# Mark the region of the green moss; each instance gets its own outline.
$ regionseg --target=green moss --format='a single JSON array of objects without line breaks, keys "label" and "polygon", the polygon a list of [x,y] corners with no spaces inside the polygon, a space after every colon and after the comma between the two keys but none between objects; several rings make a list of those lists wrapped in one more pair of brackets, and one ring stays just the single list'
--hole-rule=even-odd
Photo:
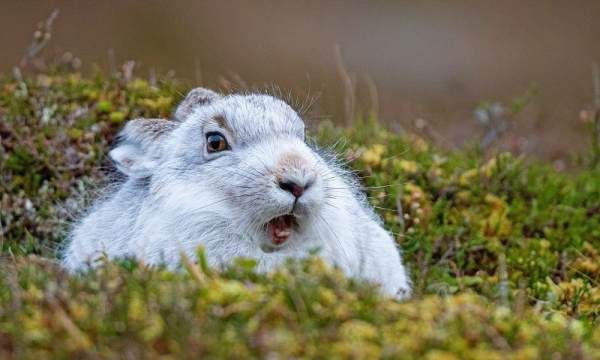
[{"label": "green moss", "polygon": [[324,123],[312,136],[324,147],[332,146],[363,180],[371,201],[401,245],[415,285],[415,298],[402,304],[379,297],[371,287],[348,280],[316,260],[290,264],[274,274],[256,275],[251,261],[240,260],[238,265],[222,272],[210,272],[204,262],[181,273],[145,268],[132,260],[107,264],[86,274],[68,275],[48,261],[63,238],[65,223],[86,205],[85,195],[103,182],[107,148],[126,118],[166,117],[184,90],[172,79],[155,86],[142,79],[126,80],[118,76],[51,73],[19,79],[0,78],[0,193],[0,247],[5,259],[0,277],[0,357],[18,356],[26,358],[117,357],[157,357],[161,355],[233,357],[343,357],[528,359],[543,358],[600,358],[600,170],[581,170],[574,173],[558,173],[546,164],[502,153],[486,159],[478,150],[442,152],[415,135],[391,134],[372,119],[346,130]]},{"label": "green moss", "polygon": [[125,120],[126,115],[122,112],[118,111],[114,111],[109,114],[109,118],[112,123],[119,124],[123,123]]}]

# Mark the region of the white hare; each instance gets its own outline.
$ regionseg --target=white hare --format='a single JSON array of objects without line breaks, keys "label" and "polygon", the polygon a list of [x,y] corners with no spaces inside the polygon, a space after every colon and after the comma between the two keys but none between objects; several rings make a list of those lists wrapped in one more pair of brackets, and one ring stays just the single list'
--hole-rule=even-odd
[{"label": "white hare", "polygon": [[132,256],[151,264],[164,263],[173,267],[178,266],[182,253],[194,258],[199,245],[203,245],[210,266],[222,266],[239,257],[256,259],[258,271],[269,271],[289,258],[302,258],[316,252],[326,261],[340,268],[349,276],[367,280],[379,285],[384,293],[401,298],[410,295],[410,283],[394,240],[382,227],[381,222],[371,209],[353,177],[339,167],[331,157],[319,155],[318,151],[305,143],[304,123],[293,109],[281,100],[262,94],[236,94],[223,96],[202,87],[191,91],[177,109],[173,120],[143,119],[129,121],[119,135],[118,142],[109,155],[127,179],[112,192],[99,200],[72,229],[63,256],[64,265],[73,270],[85,267],[101,256],[112,258]]}]

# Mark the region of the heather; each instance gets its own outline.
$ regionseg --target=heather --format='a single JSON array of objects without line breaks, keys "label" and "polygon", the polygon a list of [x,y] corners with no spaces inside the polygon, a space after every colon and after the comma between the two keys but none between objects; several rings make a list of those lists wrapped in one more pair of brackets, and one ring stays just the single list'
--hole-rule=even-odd
[{"label": "heather", "polygon": [[405,303],[383,298],[371,286],[346,278],[317,259],[291,263],[272,274],[256,275],[251,261],[241,259],[227,271],[218,271],[187,261],[183,272],[148,267],[131,260],[110,262],[81,274],[67,274],[55,261],[67,228],[107,182],[117,177],[106,156],[115,134],[126,120],[142,117],[167,117],[189,87],[169,77],[158,80],[137,77],[125,70],[118,73],[86,75],[63,69],[3,76],[0,80],[0,245],[2,270],[0,274],[0,358],[134,358],[229,357],[321,358],[538,359],[600,359],[600,169],[586,165],[565,173],[539,160],[472,146],[457,150],[441,150],[420,135],[390,132],[372,116],[364,116],[345,129],[327,121],[311,123],[310,140],[339,154],[341,161],[359,177],[371,202],[403,250],[414,285],[415,295]]}]

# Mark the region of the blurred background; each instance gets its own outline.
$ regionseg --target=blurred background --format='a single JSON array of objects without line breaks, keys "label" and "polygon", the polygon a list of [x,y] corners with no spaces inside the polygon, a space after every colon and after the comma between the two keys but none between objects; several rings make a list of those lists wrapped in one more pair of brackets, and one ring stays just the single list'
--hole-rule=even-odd
[{"label": "blurred background", "polygon": [[474,142],[491,143],[515,152],[523,152],[554,161],[556,167],[567,166],[588,146],[587,110],[592,110],[594,94],[592,64],[600,58],[600,1],[546,1],[542,0],[466,1],[214,1],[14,1],[0,0],[0,42],[3,46],[0,61],[0,73],[7,74],[20,61],[31,41],[36,25],[56,9],[60,9],[46,52],[55,53],[69,52],[81,60],[82,71],[89,72],[96,66],[107,71],[116,70],[125,60],[136,60],[137,75],[165,74],[169,71],[190,86],[201,84],[215,88],[252,86],[264,89],[277,86],[286,94],[289,90],[299,103],[313,102],[307,117],[314,123],[324,117],[343,123],[355,115],[375,113],[392,129],[420,132],[443,147],[455,147]]}]

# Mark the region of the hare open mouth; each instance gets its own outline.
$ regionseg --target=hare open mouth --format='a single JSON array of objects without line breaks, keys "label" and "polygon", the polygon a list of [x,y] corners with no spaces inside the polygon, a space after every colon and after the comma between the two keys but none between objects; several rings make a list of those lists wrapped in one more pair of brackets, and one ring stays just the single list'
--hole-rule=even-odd
[{"label": "hare open mouth", "polygon": [[292,230],[297,224],[296,220],[294,216],[290,214],[286,214],[272,219],[266,225],[266,229],[269,236],[273,244],[278,246],[283,244],[289,239],[292,234]]}]

